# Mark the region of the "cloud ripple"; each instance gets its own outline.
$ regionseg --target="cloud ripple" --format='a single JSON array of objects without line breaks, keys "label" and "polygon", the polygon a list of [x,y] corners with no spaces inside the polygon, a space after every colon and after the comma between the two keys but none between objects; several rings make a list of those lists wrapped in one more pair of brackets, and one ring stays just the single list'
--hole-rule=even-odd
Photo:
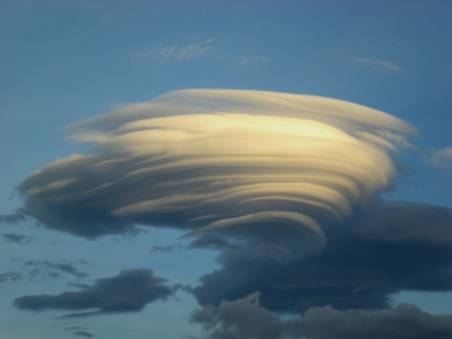
[{"label": "cloud ripple", "polygon": [[360,105],[323,97],[259,91],[199,89],[170,92],[145,103],[124,106],[109,114],[88,120],[71,127],[72,140],[94,144],[90,154],[73,155],[50,164],[25,180],[19,188],[26,201],[20,213],[33,217],[49,227],[88,237],[129,231],[138,223],[156,226],[172,226],[195,232],[222,231],[240,235],[258,227],[263,231],[277,227],[291,234],[311,234],[321,242],[325,241],[322,223],[341,219],[350,214],[352,208],[388,186],[394,171],[390,156],[413,130],[402,121],[388,114]]}]

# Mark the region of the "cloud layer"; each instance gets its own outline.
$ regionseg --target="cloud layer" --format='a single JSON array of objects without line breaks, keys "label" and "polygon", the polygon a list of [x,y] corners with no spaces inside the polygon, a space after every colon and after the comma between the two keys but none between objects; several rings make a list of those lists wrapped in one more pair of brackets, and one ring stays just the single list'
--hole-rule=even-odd
[{"label": "cloud layer", "polygon": [[[394,171],[390,155],[412,131],[409,126],[395,117],[360,105],[328,98],[274,92],[206,89],[171,92],[148,102],[123,107],[107,115],[84,122],[73,127],[72,140],[94,144],[93,153],[73,156],[57,161],[30,176],[20,185],[19,190],[25,198],[25,204],[20,213],[33,217],[49,227],[88,237],[131,231],[136,223],[158,226],[171,226],[193,231],[197,234],[213,231],[244,235],[251,231],[255,237],[276,226],[283,233],[293,236],[311,234],[321,243],[325,241],[323,223],[343,220],[354,207],[388,186]],[[253,232],[257,227],[263,232]]]}]

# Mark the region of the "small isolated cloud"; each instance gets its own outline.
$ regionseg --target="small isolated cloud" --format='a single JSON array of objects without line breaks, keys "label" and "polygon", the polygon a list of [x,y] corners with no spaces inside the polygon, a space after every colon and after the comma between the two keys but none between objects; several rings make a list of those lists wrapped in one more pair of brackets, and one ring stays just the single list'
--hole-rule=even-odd
[{"label": "small isolated cloud", "polygon": [[176,245],[172,244],[168,244],[170,245],[156,245],[152,246],[152,247],[149,251],[154,253],[157,252],[170,252],[175,250],[176,249]]},{"label": "small isolated cloud", "polygon": [[20,234],[12,233],[3,233],[2,236],[4,240],[8,241],[13,243],[26,244],[30,243],[33,239],[33,237]]},{"label": "small isolated cloud", "polygon": [[13,224],[21,222],[26,220],[26,216],[22,213],[19,211],[16,212],[16,213],[4,215],[0,215],[0,223]]},{"label": "small isolated cloud", "polygon": [[452,170],[452,146],[448,146],[450,147],[443,148],[436,151],[432,153],[431,158],[431,163],[436,167],[442,169],[448,169]]},{"label": "small isolated cloud", "polygon": [[243,66],[247,65],[256,64],[268,63],[273,61],[271,58],[262,56],[244,56],[239,59],[239,65]]},{"label": "small isolated cloud", "polygon": [[19,281],[23,279],[23,277],[20,273],[9,271],[5,272],[0,273],[0,284],[7,282],[15,282]]},{"label": "small isolated cloud", "polygon": [[69,326],[64,328],[65,331],[72,332],[70,333],[74,336],[89,338],[95,337],[94,333],[93,333],[90,331],[81,326]]},{"label": "small isolated cloud", "polygon": [[75,263],[71,263],[65,260],[56,261],[42,260],[27,260],[23,262],[22,267],[18,268],[14,271],[11,271],[0,273],[0,283],[24,281],[48,280],[51,279],[64,278],[71,277],[69,278],[83,279],[88,277],[88,274],[80,270]]},{"label": "small isolated cloud", "polygon": [[57,277],[62,274],[71,276],[79,279],[88,277],[88,274],[82,271],[73,264],[63,260],[58,261],[54,262],[47,260],[28,260],[24,262],[24,266],[30,269],[29,276],[33,277],[33,278],[46,276],[53,277]]},{"label": "small isolated cloud", "polygon": [[66,326],[64,329],[64,330],[69,331],[85,330],[86,330],[86,328],[81,326]]},{"label": "small isolated cloud", "polygon": [[203,326],[207,339],[240,339],[244,338],[263,339],[287,339],[294,338],[317,339],[383,339],[444,339],[452,337],[452,315],[434,315],[422,311],[414,305],[403,304],[391,310],[373,311],[354,309],[343,311],[337,310],[329,306],[311,308],[305,312],[303,316],[286,319],[277,314],[267,310],[258,304],[247,299],[243,299],[229,302],[223,301],[218,307],[212,306],[207,306],[193,313],[191,321]]},{"label": "small isolated cloud", "polygon": [[399,72],[403,71],[403,68],[399,65],[391,61],[378,59],[368,58],[356,58],[352,60],[356,63],[356,64],[382,71],[389,72]]},{"label": "small isolated cloud", "polygon": [[173,63],[186,61],[199,58],[207,53],[212,49],[215,42],[215,38],[210,38],[202,40],[187,43],[158,46],[140,50],[134,53],[134,56],[141,59],[164,63]]},{"label": "small isolated cloud", "polygon": [[81,337],[90,338],[94,337],[94,334],[90,332],[82,330],[77,330],[79,331],[75,331],[71,333],[75,336]]},{"label": "small isolated cloud", "polygon": [[140,311],[149,303],[153,302],[160,299],[165,299],[174,293],[175,289],[170,287],[165,284],[165,279],[155,276],[152,270],[146,269],[136,269],[132,270],[125,270],[116,276],[97,280],[95,284],[77,291],[64,292],[57,295],[35,295],[25,296],[15,299],[14,304],[18,309],[34,311],[55,310],[78,311],[88,311],[83,313],[78,313],[66,315],[72,317],[77,317],[108,313]]}]

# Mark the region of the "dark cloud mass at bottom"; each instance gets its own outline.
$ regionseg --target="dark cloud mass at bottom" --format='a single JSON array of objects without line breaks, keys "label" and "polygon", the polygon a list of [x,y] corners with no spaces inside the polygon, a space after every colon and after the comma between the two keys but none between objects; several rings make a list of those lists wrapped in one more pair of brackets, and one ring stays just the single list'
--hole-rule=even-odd
[{"label": "dark cloud mass at bottom", "polygon": [[[261,292],[261,302],[263,306],[272,310],[286,312],[302,312],[312,307],[330,305],[339,309],[357,308],[370,309],[387,308],[390,304],[390,296],[403,290],[442,291],[452,290],[452,213],[450,209],[423,204],[384,202],[378,202],[360,211],[340,225],[334,225],[328,229],[328,245],[320,252],[302,257],[292,256],[291,251],[292,241],[284,248],[267,245],[243,247],[220,247],[219,261],[221,265],[219,269],[202,277],[200,285],[191,290],[202,305],[213,304],[217,305],[223,300],[235,300],[255,291]],[[205,240],[196,240],[197,244],[211,245],[214,241]]]},{"label": "dark cloud mass at bottom", "polygon": [[70,314],[66,316],[73,317],[86,316],[107,313],[140,311],[149,303],[153,302],[160,299],[164,300],[175,292],[175,289],[170,287],[165,284],[165,279],[155,276],[152,270],[148,269],[135,269],[123,271],[114,277],[98,279],[94,285],[83,288],[79,291],[71,292],[64,292],[58,295],[35,295],[25,296],[15,299],[14,304],[19,309],[34,311],[55,310],[84,311],[89,312]]},{"label": "dark cloud mass at bottom", "polygon": [[300,317],[285,319],[279,315],[245,299],[230,302],[224,301],[218,307],[210,306],[203,307],[192,314],[192,321],[203,326],[205,331],[205,337],[211,339],[314,339],[450,339],[452,335],[452,315],[434,315],[422,311],[414,305],[403,304],[391,310],[371,311],[356,309],[341,311],[328,306],[310,308]]}]

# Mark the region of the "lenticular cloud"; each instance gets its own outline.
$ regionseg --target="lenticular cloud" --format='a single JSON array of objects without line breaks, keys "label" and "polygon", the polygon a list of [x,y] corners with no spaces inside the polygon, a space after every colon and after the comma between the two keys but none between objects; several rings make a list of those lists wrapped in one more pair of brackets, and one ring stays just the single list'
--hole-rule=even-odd
[{"label": "lenticular cloud", "polygon": [[390,155],[411,131],[410,127],[400,120],[385,113],[356,104],[322,97],[259,91],[198,89],[171,92],[147,102],[125,106],[109,114],[83,122],[72,127],[72,140],[94,144],[91,154],[75,155],[57,161],[30,176],[19,187],[26,200],[22,212],[53,228],[88,237],[127,231],[136,224],[177,227],[199,233],[214,231],[245,232],[251,229],[264,232],[268,228],[312,233],[319,239],[325,238],[321,224],[326,220],[339,220],[350,213],[355,206],[387,186],[394,172]]}]

